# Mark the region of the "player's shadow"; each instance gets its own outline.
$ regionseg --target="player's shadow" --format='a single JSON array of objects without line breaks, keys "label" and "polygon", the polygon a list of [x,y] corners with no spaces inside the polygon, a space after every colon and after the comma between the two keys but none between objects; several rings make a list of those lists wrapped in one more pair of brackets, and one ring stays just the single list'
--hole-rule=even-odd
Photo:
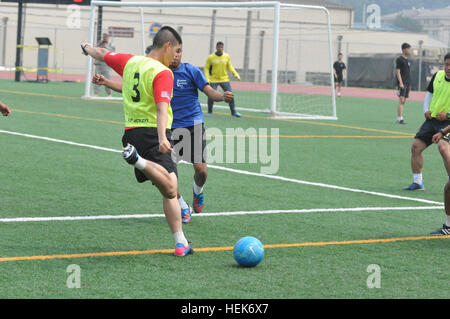
[{"label": "player's shadow", "polygon": [[242,266],[236,263],[230,263],[226,265],[226,268],[240,269],[245,270],[249,270],[259,267],[261,267],[261,265],[259,265],[252,267],[248,267]]}]

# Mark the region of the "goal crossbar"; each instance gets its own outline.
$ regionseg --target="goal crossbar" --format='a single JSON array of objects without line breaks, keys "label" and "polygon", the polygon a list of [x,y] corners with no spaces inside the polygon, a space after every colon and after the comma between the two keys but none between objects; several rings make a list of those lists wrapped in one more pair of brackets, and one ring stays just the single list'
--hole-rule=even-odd
[{"label": "goal crossbar", "polygon": [[[289,4],[281,3],[277,1],[253,2],[137,2],[95,1],[91,1],[89,35],[89,43],[94,44],[95,24],[95,7],[134,7],[141,8],[140,21],[143,33],[144,20],[142,8],[146,7],[161,8],[226,8],[230,9],[255,8],[262,8],[273,9],[274,14],[273,19],[274,33],[273,33],[271,89],[270,112],[272,116],[283,117],[290,117],[292,113],[277,112],[277,99],[278,67],[279,36],[280,22],[280,12],[281,8],[286,9],[298,10],[305,9],[319,10],[325,12],[328,33],[329,59],[330,74],[331,92],[331,99],[333,114],[332,116],[319,116],[319,118],[328,119],[337,119],[334,85],[332,40],[331,33],[331,22],[329,10],[322,6]],[[89,93],[90,83],[92,75],[91,64],[93,59],[88,55],[87,64],[86,81],[84,98],[92,98]],[[310,115],[304,118],[318,118]]]}]

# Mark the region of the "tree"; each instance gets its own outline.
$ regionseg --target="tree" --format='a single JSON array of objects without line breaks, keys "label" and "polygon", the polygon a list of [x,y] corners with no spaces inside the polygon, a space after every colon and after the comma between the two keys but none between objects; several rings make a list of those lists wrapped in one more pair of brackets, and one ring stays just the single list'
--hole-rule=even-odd
[{"label": "tree", "polygon": [[417,32],[423,32],[423,27],[419,21],[409,17],[398,14],[394,20],[393,25],[404,30],[404,31]]}]

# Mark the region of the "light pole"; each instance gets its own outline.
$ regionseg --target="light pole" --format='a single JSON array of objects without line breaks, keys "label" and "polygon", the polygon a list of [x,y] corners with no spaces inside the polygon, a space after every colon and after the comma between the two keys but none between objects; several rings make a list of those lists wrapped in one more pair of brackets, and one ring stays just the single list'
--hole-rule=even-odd
[{"label": "light pole", "polygon": [[258,82],[262,82],[262,76],[263,60],[263,56],[264,48],[263,50],[264,43],[264,39],[265,31],[263,30],[259,32],[260,38],[260,48],[259,57],[258,76]]},{"label": "light pole", "polygon": [[252,18],[252,11],[249,10],[247,13],[247,18],[246,31],[244,49],[243,73],[243,81],[249,81],[248,73],[249,69],[249,55],[251,39]]},{"label": "light pole", "polygon": [[341,50],[342,48],[342,43],[343,37],[342,35],[338,35],[337,39],[338,41],[338,49],[337,47],[338,54],[342,52]]},{"label": "light pole", "polygon": [[418,83],[418,91],[421,91],[421,85],[422,69],[422,65],[423,47],[423,40],[419,40],[419,66]]},{"label": "light pole", "polygon": [[217,10],[213,10],[211,19],[211,23],[210,40],[210,52],[208,53],[213,53],[214,51],[214,44],[215,32],[216,22]]},{"label": "light pole", "polygon": [[5,66],[6,64],[6,45],[7,27],[8,17],[3,17],[2,22],[3,20],[3,34],[2,55],[2,61],[1,65]]},{"label": "light pole", "polygon": [[18,17],[17,28],[16,49],[15,74],[15,82],[20,82],[20,80],[22,69],[22,34],[23,12],[23,0],[19,0],[18,5]]}]

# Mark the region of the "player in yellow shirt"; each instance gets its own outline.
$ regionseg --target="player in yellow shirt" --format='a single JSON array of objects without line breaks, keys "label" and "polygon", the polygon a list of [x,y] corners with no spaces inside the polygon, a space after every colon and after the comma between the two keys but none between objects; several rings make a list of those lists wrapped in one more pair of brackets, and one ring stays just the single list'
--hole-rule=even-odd
[{"label": "player in yellow shirt", "polygon": [[[450,118],[449,107],[450,109],[450,53],[447,53],[444,59],[445,63],[444,70],[437,72],[434,77],[432,99],[430,104],[429,111],[431,116],[439,116],[440,113],[442,117]],[[438,145],[439,150],[442,156],[449,178],[444,188],[444,195],[446,219],[442,227],[431,232],[431,235],[450,235],[450,143],[449,145],[450,137],[450,121],[445,121],[447,125],[434,134],[432,138],[432,142]],[[429,95],[429,90],[426,94]]]},{"label": "player in yellow shirt", "polygon": [[173,60],[181,51],[182,40],[178,33],[171,27],[165,26],[158,31],[153,40],[153,49],[148,57],[110,52],[103,48],[90,47],[86,42],[81,45],[85,55],[89,54],[96,60],[103,61],[117,72],[123,79],[122,91],[125,120],[125,129],[122,141],[124,147],[123,156],[127,163],[134,166],[136,179],[140,183],[150,180],[158,189],[163,197],[163,207],[166,218],[175,240],[175,256],[184,256],[193,252],[183,233],[180,212],[181,208],[177,199],[177,172],[176,165],[171,156],[172,149],[171,128],[173,118],[170,104],[173,88],[173,73],[168,67]]},{"label": "player in yellow shirt", "polygon": [[[433,76],[428,85],[423,107],[424,116],[426,120],[422,125],[416,135],[411,148],[411,167],[413,174],[413,183],[402,189],[409,191],[424,190],[424,185],[422,175],[422,170],[424,163],[422,152],[433,143],[432,139],[434,134],[438,133],[442,129],[450,125],[450,74],[447,75],[445,71],[439,71]],[[439,150],[445,161],[445,157],[447,153],[447,145],[443,142],[439,144]],[[450,63],[450,54],[445,55],[445,64]],[[450,174],[450,163],[449,165],[449,176]]]},{"label": "player in yellow shirt", "polygon": [[[213,89],[216,90],[219,86],[225,91],[233,92],[229,80],[228,73],[229,70],[234,76],[240,80],[240,77],[232,65],[230,56],[224,52],[224,46],[223,42],[218,41],[216,45],[216,52],[208,56],[205,66],[204,70],[205,76],[208,81]],[[230,109],[232,116],[241,117],[241,114],[237,113],[235,109],[235,103],[233,98],[229,104]],[[214,102],[213,100],[208,98],[208,115],[211,116]]]}]

